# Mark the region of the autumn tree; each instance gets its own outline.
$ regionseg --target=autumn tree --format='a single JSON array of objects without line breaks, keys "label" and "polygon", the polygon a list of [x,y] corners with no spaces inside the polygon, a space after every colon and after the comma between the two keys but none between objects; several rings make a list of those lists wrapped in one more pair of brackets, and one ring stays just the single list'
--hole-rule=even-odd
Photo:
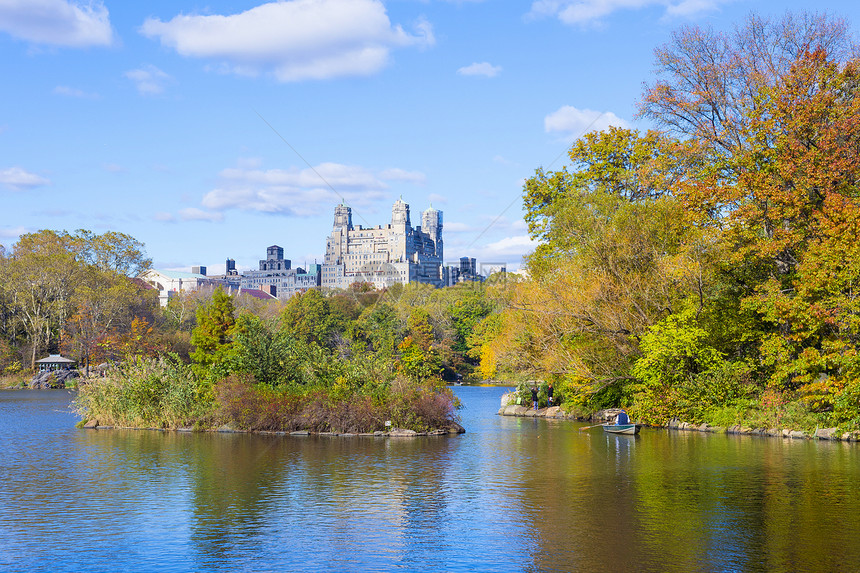
[{"label": "autumn tree", "polygon": [[176,359],[175,353],[169,352],[162,339],[156,332],[150,321],[146,317],[137,315],[132,320],[127,328],[108,336],[101,345],[110,349],[106,354],[114,358],[122,358],[127,359],[137,357],[146,357],[153,358],[170,354]]},{"label": "autumn tree", "polygon": [[[73,233],[43,230],[22,235],[9,255],[2,258],[0,289],[0,300],[4,303],[6,317],[14,317],[15,327],[23,331],[30,354],[29,366],[34,367],[37,354],[45,350],[56,350],[71,318],[77,317],[71,328],[90,341],[97,335],[82,334],[104,329],[104,324],[95,326],[94,321],[103,320],[114,321],[114,316],[127,314],[117,306],[109,313],[94,311],[95,306],[104,307],[115,298],[106,291],[102,294],[101,287],[110,288],[121,283],[136,293],[128,282],[128,275],[150,265],[141,242],[121,233],[109,232],[99,235],[83,230]],[[136,304],[136,296],[123,298],[126,304]],[[97,274],[105,280],[94,279]],[[91,342],[84,347],[91,348]]]},{"label": "autumn tree", "polygon": [[787,15],[776,21],[752,15],[730,35],[686,26],[674,36],[672,44],[657,50],[658,80],[645,90],[642,113],[684,140],[690,153],[699,155],[695,167],[675,191],[694,227],[718,238],[725,254],[720,261],[716,287],[704,315],[711,341],[758,380],[783,401],[799,397],[812,411],[833,411],[840,422],[850,419],[847,396],[857,396],[857,327],[854,316],[854,286],[860,277],[852,259],[857,233],[860,161],[860,107],[857,50],[845,21],[822,15]]},{"label": "autumn tree", "polygon": [[85,266],[81,272],[71,302],[73,311],[64,328],[63,337],[63,348],[74,353],[79,359],[82,366],[88,373],[91,359],[100,361],[119,358],[122,354],[111,351],[118,346],[117,341],[129,333],[136,318],[146,321],[146,316],[151,316],[157,303],[154,291],[145,291],[124,275],[112,270],[102,270],[95,266]]},{"label": "autumn tree", "polygon": [[816,407],[830,407],[832,397],[848,379],[858,376],[854,356],[860,334],[854,315],[855,285],[860,275],[853,259],[860,215],[860,110],[858,60],[841,67],[819,50],[801,58],[779,86],[762,94],[765,117],[752,123],[752,130],[768,134],[768,146],[760,152],[770,166],[765,174],[750,170],[741,183],[769,206],[766,214],[754,204],[732,215],[749,227],[763,229],[755,242],[748,240],[747,257],[775,261],[775,271],[744,303],[760,312],[775,328],[764,340],[763,352],[774,369],[772,383],[782,386],[805,388]]},{"label": "autumn tree", "polygon": [[129,277],[136,277],[151,267],[152,261],[147,257],[143,243],[126,234],[109,230],[99,236],[91,231],[80,229],[72,236],[72,240],[77,244],[77,257],[83,263],[91,266],[103,272],[115,273]]},{"label": "autumn tree", "polygon": [[472,355],[481,357],[480,371],[487,376],[506,371],[561,382],[560,390],[571,403],[613,405],[631,399],[635,378],[630,369],[641,355],[640,340],[652,325],[683,309],[691,309],[696,318],[706,308],[715,259],[720,256],[720,243],[707,231],[692,227],[675,192],[686,180],[699,159],[687,153],[683,143],[657,133],[614,128],[585,135],[573,144],[569,152],[570,165],[553,174],[539,170],[523,187],[530,235],[541,243],[526,260],[530,279],[497,289],[507,309],[481,323],[482,340],[472,339]]},{"label": "autumn tree", "polygon": [[25,334],[30,348],[30,367],[34,369],[37,355],[41,350],[56,348],[60,334],[72,309],[71,298],[82,267],[77,260],[73,240],[68,234],[45,230],[20,236],[13,252],[4,265],[3,288]]},{"label": "autumn tree", "polygon": [[[811,314],[838,315],[845,306],[825,283],[819,268],[835,269],[829,261],[844,258],[844,246],[836,236],[850,228],[857,205],[860,164],[860,105],[856,51],[845,21],[825,16],[790,14],[775,22],[753,15],[730,36],[688,26],[675,35],[672,45],[657,50],[658,80],[646,89],[642,114],[696,144],[707,161],[679,187],[678,195],[698,226],[718,232],[727,248],[721,278],[736,298],[735,313],[755,312],[765,322],[759,337],[772,382],[779,385],[811,383],[811,377],[838,369],[826,360],[810,360],[811,354],[821,354],[824,339],[852,337],[848,331],[830,328],[807,330],[816,321]],[[843,282],[850,265],[833,270],[835,283]],[[823,301],[812,293],[829,292]]]},{"label": "autumn tree", "polygon": [[759,93],[766,89],[776,87],[805,54],[822,50],[833,62],[844,63],[858,55],[847,21],[823,14],[788,14],[773,20],[753,13],[730,34],[687,24],[673,33],[671,41],[655,50],[656,80],[645,86],[640,114],[658,123],[659,127],[682,139],[691,138],[706,145],[717,155],[731,155],[754,143],[747,128],[751,119],[764,116],[760,109]]}]

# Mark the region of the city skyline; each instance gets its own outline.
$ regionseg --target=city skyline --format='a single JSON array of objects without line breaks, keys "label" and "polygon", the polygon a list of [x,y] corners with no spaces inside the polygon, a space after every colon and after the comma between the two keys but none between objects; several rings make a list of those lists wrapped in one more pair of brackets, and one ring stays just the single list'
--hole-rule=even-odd
[{"label": "city skyline", "polygon": [[[652,126],[636,115],[643,83],[653,80],[654,52],[683,24],[729,31],[753,10],[767,17],[807,9],[807,2],[724,0],[568,0],[523,2],[415,0],[320,0],[121,3],[117,1],[48,0],[0,2],[0,68],[7,79],[0,108],[0,198],[7,214],[0,220],[0,243],[8,249],[21,234],[42,229],[122,231],[143,242],[156,268],[182,270],[204,265],[217,274],[231,257],[240,271],[255,268],[261,247],[281,244],[298,264],[323,261],[333,206],[343,201],[352,207],[355,223],[370,227],[384,221],[391,204],[400,196],[418,212],[432,206],[445,212],[445,259],[453,262],[463,256],[507,264],[512,271],[533,247],[523,220],[522,183],[540,167],[551,171],[566,166],[569,143],[588,130],[617,126],[647,129]],[[855,32],[860,24],[860,6],[834,0],[821,0],[814,8],[847,19]]]}]

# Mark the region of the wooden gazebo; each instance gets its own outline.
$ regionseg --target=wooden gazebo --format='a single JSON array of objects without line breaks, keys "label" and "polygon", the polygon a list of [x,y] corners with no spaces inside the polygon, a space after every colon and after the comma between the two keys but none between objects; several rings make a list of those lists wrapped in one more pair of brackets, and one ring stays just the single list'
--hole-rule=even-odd
[{"label": "wooden gazebo", "polygon": [[47,357],[36,361],[37,367],[39,372],[69,369],[75,368],[76,361],[63,357],[58,354],[52,354]]}]

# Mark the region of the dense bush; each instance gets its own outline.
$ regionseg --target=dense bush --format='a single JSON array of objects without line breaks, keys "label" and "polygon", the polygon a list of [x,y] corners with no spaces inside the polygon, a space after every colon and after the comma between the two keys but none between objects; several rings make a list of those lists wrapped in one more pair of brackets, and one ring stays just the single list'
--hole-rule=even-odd
[{"label": "dense bush", "polygon": [[206,422],[211,419],[212,403],[202,398],[197,378],[192,369],[172,355],[157,359],[141,357],[129,359],[113,368],[109,377],[94,379],[82,385],[75,401],[76,412],[85,420],[97,419],[100,425],[111,425],[129,427],[173,428]]},{"label": "dense bush", "polygon": [[285,431],[308,430],[317,432],[362,433],[388,429],[384,423],[389,420],[394,427],[424,431],[446,427],[456,420],[456,402],[449,388],[398,378],[393,385],[382,364],[369,357],[359,356],[351,360],[336,360],[318,348],[292,365],[302,375],[290,382],[277,385],[258,382],[251,372],[232,372],[214,383],[199,378],[193,366],[184,364],[175,357],[157,359],[134,358],[116,367],[109,378],[97,379],[83,386],[76,400],[76,410],[84,420],[97,419],[100,425],[158,428],[195,427],[203,429],[227,425],[235,429],[250,431]]},{"label": "dense bush", "polygon": [[254,431],[284,431],[307,430],[318,432],[363,433],[386,430],[385,421],[391,421],[394,427],[424,431],[445,427],[455,420],[455,402],[451,391],[441,391],[404,381],[389,393],[373,395],[356,392],[346,394],[335,389],[320,386],[309,388],[299,385],[283,386],[277,389],[254,383],[253,379],[230,376],[216,384],[217,419],[238,429]]}]

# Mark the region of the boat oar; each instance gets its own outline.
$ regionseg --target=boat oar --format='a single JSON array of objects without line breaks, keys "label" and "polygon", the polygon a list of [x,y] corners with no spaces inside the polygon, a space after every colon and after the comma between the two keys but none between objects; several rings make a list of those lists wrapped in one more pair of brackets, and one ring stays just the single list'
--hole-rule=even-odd
[{"label": "boat oar", "polygon": [[579,431],[581,431],[601,426],[603,424],[596,424],[598,425],[593,425],[579,428]]}]

